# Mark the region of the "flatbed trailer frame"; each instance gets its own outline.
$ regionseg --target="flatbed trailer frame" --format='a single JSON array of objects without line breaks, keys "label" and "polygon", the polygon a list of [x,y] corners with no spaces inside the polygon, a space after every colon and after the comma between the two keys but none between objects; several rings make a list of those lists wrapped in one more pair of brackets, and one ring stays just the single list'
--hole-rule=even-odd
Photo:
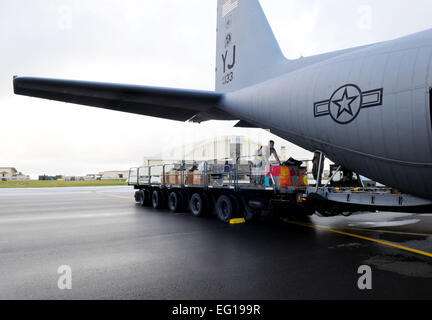
[{"label": "flatbed trailer frame", "polygon": [[[143,206],[152,206],[156,208],[168,208],[175,212],[191,211],[193,215],[200,216],[211,213],[215,214],[221,221],[228,222],[234,219],[243,219],[247,221],[263,216],[292,217],[311,215],[318,213],[324,216],[342,215],[347,216],[355,212],[369,211],[432,212],[432,201],[400,193],[391,188],[383,187],[352,187],[342,188],[330,186],[333,175],[325,185],[321,184],[322,171],[314,185],[309,185],[282,187],[276,183],[270,169],[265,172],[271,178],[271,185],[256,182],[254,177],[253,166],[250,162],[246,165],[237,160],[233,165],[219,165],[217,160],[211,162],[203,161],[206,170],[189,172],[196,162],[181,161],[169,164],[163,164],[143,167],[131,168],[129,172],[128,183],[136,189],[135,200]],[[229,166],[229,170],[221,170],[221,166]],[[173,168],[180,165],[180,170],[173,172]],[[324,155],[320,160],[320,170],[324,159]]]}]

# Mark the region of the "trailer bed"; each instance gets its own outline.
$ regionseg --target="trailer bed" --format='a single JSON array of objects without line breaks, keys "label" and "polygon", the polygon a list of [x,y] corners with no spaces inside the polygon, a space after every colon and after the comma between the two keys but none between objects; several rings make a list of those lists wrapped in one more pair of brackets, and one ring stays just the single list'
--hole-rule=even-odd
[{"label": "trailer bed", "polygon": [[[335,187],[330,184],[332,177],[323,186],[320,181],[307,180],[303,176],[291,177],[291,185],[281,185],[283,177],[275,177],[272,172],[277,172],[270,167],[263,171],[258,173],[251,163],[246,164],[238,162],[224,167],[219,164],[206,163],[205,170],[197,170],[195,162],[188,163],[183,160],[175,163],[135,168],[129,170],[128,184],[133,186],[137,191],[135,195],[136,200],[144,206],[152,206],[156,208],[167,207],[176,212],[189,210],[196,216],[212,213],[218,216],[220,220],[227,222],[233,219],[242,219],[249,220],[262,216],[303,216],[318,213],[324,216],[349,215],[355,212],[366,211],[384,211],[427,212],[432,210],[432,201],[401,193],[391,188],[383,187]],[[300,168],[290,168],[295,172],[301,172]]]}]

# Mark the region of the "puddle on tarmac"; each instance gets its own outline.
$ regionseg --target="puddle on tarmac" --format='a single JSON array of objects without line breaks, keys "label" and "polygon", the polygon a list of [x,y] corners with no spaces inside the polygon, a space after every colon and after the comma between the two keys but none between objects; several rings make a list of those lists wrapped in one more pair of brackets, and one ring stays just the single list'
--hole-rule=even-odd
[{"label": "puddle on tarmac", "polygon": [[328,247],[329,249],[342,248],[361,248],[368,247],[368,245],[367,244],[363,244],[354,242],[352,243],[348,243],[336,245],[337,246],[332,246]]},{"label": "puddle on tarmac", "polygon": [[406,220],[391,221],[379,222],[372,222],[370,221],[366,222],[362,222],[355,224],[351,224],[348,226],[362,227],[360,226],[372,228],[385,227],[389,227],[404,226],[414,224],[420,222],[420,219],[408,219]]},{"label": "puddle on tarmac", "polygon": [[399,274],[405,276],[421,278],[432,278],[432,265],[427,262],[423,262],[417,259],[400,256],[376,256],[362,262],[367,265],[369,265],[383,271],[387,271]]}]

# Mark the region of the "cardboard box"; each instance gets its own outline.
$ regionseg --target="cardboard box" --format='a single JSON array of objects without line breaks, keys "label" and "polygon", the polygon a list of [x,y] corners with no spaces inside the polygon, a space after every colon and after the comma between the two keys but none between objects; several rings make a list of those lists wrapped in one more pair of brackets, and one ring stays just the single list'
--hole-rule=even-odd
[{"label": "cardboard box", "polygon": [[193,185],[204,185],[205,179],[205,175],[201,173],[201,172],[197,170],[198,171],[194,171],[193,180]]},{"label": "cardboard box", "polygon": [[185,176],[185,185],[193,185],[194,183],[193,178],[194,180],[194,175],[198,175],[200,174],[198,170],[191,172],[187,172]]},{"label": "cardboard box", "polygon": [[177,185],[181,184],[181,172],[173,170],[169,171],[165,174],[165,183],[168,184],[173,185]]}]

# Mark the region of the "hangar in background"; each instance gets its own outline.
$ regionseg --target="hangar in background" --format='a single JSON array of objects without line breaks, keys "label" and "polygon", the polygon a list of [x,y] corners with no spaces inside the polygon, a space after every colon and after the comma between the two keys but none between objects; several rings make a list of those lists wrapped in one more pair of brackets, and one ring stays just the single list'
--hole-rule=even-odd
[{"label": "hangar in background", "polygon": [[109,171],[104,171],[99,173],[98,176],[100,176],[100,179],[103,180],[112,180],[123,179],[127,179],[129,172],[129,170],[113,170]]},{"label": "hangar in background", "polygon": [[[244,157],[251,157],[256,155],[259,148],[264,144],[255,141],[246,136],[230,135],[228,136],[216,137],[212,139],[203,140],[195,143],[187,144],[172,148],[164,148],[160,154],[150,157],[145,157],[144,159],[143,166],[154,165],[182,160],[189,161],[199,161],[204,160],[209,161],[217,159],[234,159],[239,156]],[[283,145],[281,140],[277,139],[275,147],[279,156],[282,161],[289,158],[286,145]]]},{"label": "hangar in background", "polygon": [[12,167],[0,167],[0,180],[3,181],[25,181],[30,180],[30,176],[29,175],[25,175],[18,171],[16,168]]}]

